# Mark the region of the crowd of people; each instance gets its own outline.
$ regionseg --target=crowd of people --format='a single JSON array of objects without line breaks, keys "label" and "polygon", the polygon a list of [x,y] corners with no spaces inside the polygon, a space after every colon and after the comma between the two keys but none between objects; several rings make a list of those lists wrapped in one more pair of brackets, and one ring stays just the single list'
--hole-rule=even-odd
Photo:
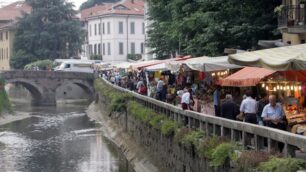
[{"label": "crowd of people", "polygon": [[106,71],[100,76],[119,86],[130,90],[139,93],[139,94],[148,96],[164,102],[179,106],[184,110],[188,110],[201,112],[201,106],[209,106],[209,102],[213,103],[214,115],[216,116],[232,120],[238,120],[254,124],[263,125],[284,130],[286,129],[286,118],[281,104],[277,103],[276,95],[267,95],[265,92],[260,95],[253,94],[252,90],[246,90],[243,94],[239,94],[239,91],[235,90],[228,90],[218,85],[210,85],[206,83],[197,83],[199,84],[190,83],[187,78],[183,78],[181,82],[179,83],[178,75],[171,79],[171,75],[166,81],[162,76],[157,81],[147,76],[144,71],[134,72],[129,72],[124,76],[121,75],[119,71]]}]

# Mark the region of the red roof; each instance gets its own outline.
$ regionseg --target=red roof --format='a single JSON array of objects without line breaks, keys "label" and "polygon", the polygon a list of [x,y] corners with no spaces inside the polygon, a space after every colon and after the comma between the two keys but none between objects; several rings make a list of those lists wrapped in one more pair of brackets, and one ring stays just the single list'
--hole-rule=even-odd
[{"label": "red roof", "polygon": [[260,81],[268,76],[269,76],[276,72],[276,71],[271,70],[263,68],[251,67],[245,67],[237,72],[225,78],[220,80],[220,85],[222,86],[239,87],[243,87],[256,86]]},{"label": "red roof", "polygon": [[18,17],[22,17],[22,14],[25,13],[30,13],[32,8],[27,4],[23,1],[18,1],[8,5],[1,8],[0,9],[0,21],[15,21]]},{"label": "red roof", "polygon": [[95,16],[105,15],[112,14],[131,15],[144,15],[144,1],[142,0],[123,0],[123,1],[113,4],[108,4],[98,5],[91,8],[87,9],[81,11],[81,20],[87,20],[87,18]]}]

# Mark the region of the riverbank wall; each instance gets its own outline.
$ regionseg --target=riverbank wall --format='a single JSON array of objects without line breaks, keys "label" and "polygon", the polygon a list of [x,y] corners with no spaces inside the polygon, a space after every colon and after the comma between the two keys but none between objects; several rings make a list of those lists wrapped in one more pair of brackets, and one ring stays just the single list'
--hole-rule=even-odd
[{"label": "riverbank wall", "polygon": [[[94,118],[99,121],[109,121],[113,124],[109,132],[112,136],[112,140],[116,139],[114,142],[120,147],[127,156],[128,160],[144,161],[149,162],[150,166],[155,168],[147,170],[148,171],[171,172],[198,172],[203,171],[207,172],[212,171],[230,171],[229,166],[216,169],[210,166],[208,161],[204,158],[198,156],[195,152],[195,148],[192,146],[188,147],[178,143],[175,138],[174,131],[168,131],[163,133],[160,128],[159,128],[154,125],[148,125],[143,117],[133,114],[133,106],[142,106],[139,104],[132,105],[134,101],[126,102],[122,104],[121,100],[128,97],[128,95],[117,95],[115,90],[110,91],[112,88],[106,88],[107,86],[103,81],[99,81],[100,86],[96,86],[97,95],[95,103],[91,105],[87,113]],[[139,155],[141,156],[145,155],[145,160],[136,159]],[[132,140],[133,144],[136,148],[129,145],[129,140]],[[173,128],[170,121],[168,129],[173,130]],[[155,119],[151,119],[152,124],[154,120]],[[132,152],[137,152],[131,155]],[[125,111],[124,108],[128,108]],[[135,164],[132,161],[131,164]]]}]

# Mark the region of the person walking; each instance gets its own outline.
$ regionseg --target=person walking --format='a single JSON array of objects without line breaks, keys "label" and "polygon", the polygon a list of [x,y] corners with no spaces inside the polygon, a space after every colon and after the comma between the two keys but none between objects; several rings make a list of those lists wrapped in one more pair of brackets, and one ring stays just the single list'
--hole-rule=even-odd
[{"label": "person walking", "polygon": [[164,83],[161,77],[157,83],[157,88],[156,86],[157,91],[157,95],[156,96],[157,100],[160,100],[161,102],[162,98],[163,94],[162,96]]},{"label": "person walking", "polygon": [[257,102],[252,97],[252,91],[250,90],[249,89],[246,93],[246,97],[242,102],[240,108],[240,112],[244,117],[244,121],[248,123],[257,124],[257,118],[256,114],[257,110]]},{"label": "person walking", "polygon": [[236,120],[236,117],[239,113],[239,109],[238,105],[234,103],[233,99],[231,94],[227,94],[225,98],[225,102],[223,104],[222,102],[221,109],[221,117],[228,119],[235,120]]},{"label": "person walking", "polygon": [[184,92],[181,98],[181,105],[183,110],[188,110],[190,106],[190,93],[186,87],[184,90]]},{"label": "person walking", "polygon": [[269,98],[267,94],[268,93],[263,93],[261,94],[261,98],[258,102],[257,117],[257,123],[260,125],[264,125],[263,120],[261,116],[264,108],[269,102]]},{"label": "person walking", "polygon": [[213,94],[213,100],[215,112],[215,116],[220,116],[220,107],[221,103],[220,99],[221,93],[221,86],[218,85]]}]

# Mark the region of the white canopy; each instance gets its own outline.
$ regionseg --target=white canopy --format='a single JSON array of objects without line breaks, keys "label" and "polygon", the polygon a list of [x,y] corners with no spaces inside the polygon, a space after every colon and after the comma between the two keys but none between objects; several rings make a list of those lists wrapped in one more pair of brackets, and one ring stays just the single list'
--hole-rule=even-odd
[{"label": "white canopy", "polygon": [[198,71],[203,71],[208,72],[219,71],[229,69],[243,68],[242,67],[234,64],[230,64],[228,61],[228,56],[214,57],[210,57],[204,56],[202,57],[194,58],[187,60],[184,62],[190,69]]},{"label": "white canopy", "polygon": [[296,45],[278,48],[274,48],[255,51],[238,54],[234,54],[229,56],[229,62],[234,64],[248,66],[256,67],[260,67],[274,70],[278,71],[293,70],[305,70],[306,68],[306,44],[299,44],[301,45]]}]

